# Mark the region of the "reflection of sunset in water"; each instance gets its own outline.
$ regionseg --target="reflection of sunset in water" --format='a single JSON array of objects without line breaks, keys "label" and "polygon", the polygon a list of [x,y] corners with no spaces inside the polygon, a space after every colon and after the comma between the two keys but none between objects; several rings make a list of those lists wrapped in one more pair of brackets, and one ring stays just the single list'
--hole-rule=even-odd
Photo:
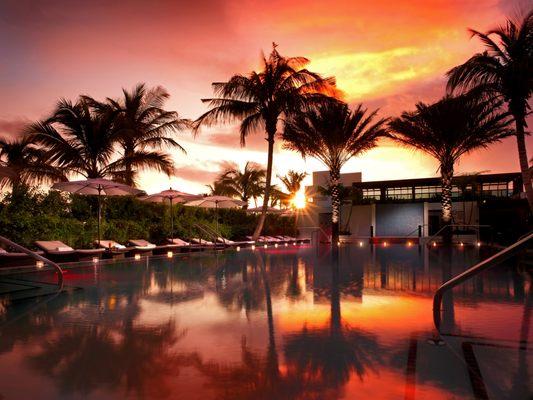
[{"label": "reflection of sunset in water", "polygon": [[[55,398],[59,397],[114,398],[261,399],[412,398],[442,399],[472,397],[472,387],[462,354],[464,346],[471,346],[483,375],[493,376],[487,359],[497,357],[501,379],[485,380],[486,390],[490,394],[514,390],[518,399],[530,382],[531,356],[519,352],[517,343],[524,334],[525,302],[529,295],[529,276],[512,261],[507,268],[496,269],[457,290],[444,309],[445,346],[434,346],[427,343],[434,333],[431,309],[433,288],[449,275],[454,275],[480,257],[476,248],[453,255],[453,267],[446,266],[438,250],[415,250],[393,245],[383,248],[344,247],[337,259],[327,252],[306,247],[285,252],[281,249],[201,254],[181,259],[153,259],[148,266],[126,262],[98,267],[97,275],[78,268],[69,270],[67,284],[84,288],[53,299],[25,315],[19,307],[9,307],[2,318],[14,321],[4,325],[0,350],[0,368],[8,372],[0,378],[0,392],[6,398]],[[21,394],[14,382],[28,382]],[[43,273],[38,279],[54,279]],[[531,330],[524,338],[531,340]]]}]

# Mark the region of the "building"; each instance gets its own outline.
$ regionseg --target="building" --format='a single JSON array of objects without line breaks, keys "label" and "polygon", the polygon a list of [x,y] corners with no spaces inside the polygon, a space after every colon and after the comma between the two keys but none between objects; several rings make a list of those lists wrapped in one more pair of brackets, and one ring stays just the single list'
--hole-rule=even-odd
[{"label": "building", "polygon": [[[341,174],[341,182],[344,187],[345,197],[341,211],[341,232],[353,239],[373,237],[404,238],[421,236],[428,237],[438,232],[441,227],[440,215],[441,211],[440,199],[441,189],[440,178],[430,178],[363,182],[361,173]],[[456,225],[471,225],[471,229],[479,231],[479,225],[483,225],[483,205],[494,200],[520,198],[522,182],[520,173],[503,173],[499,174],[478,174],[458,176],[454,179],[452,192],[453,200],[453,220]],[[321,189],[328,186],[328,171],[313,172],[313,185],[306,188],[309,203],[305,215],[299,215],[298,225],[301,232],[309,233],[318,230],[328,232],[330,228],[331,212],[331,198]]]}]

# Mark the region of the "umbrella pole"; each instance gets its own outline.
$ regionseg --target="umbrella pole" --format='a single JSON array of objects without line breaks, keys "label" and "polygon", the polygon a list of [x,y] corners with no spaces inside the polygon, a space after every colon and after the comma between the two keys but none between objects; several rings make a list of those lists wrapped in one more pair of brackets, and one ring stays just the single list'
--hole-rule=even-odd
[{"label": "umbrella pole", "polygon": [[218,230],[219,226],[218,215],[218,202],[215,202],[215,210],[216,226],[216,231],[217,235],[219,234]]},{"label": "umbrella pole", "polygon": [[172,199],[171,197],[169,198],[170,202],[170,209],[171,227],[171,237],[172,241],[174,239],[173,234],[173,212],[172,203]]},{"label": "umbrella pole", "polygon": [[98,212],[97,225],[98,245],[100,248],[101,232],[101,188],[98,188]]}]

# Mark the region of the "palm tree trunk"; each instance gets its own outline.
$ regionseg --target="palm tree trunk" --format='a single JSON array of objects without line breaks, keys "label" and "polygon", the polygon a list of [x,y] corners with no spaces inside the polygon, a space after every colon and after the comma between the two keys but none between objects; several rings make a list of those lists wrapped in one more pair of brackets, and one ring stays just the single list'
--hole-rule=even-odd
[{"label": "palm tree trunk", "polygon": [[[453,169],[453,165],[442,164],[440,170],[441,168],[441,176],[442,192],[441,199],[442,211],[441,216],[442,222],[444,226],[451,224],[452,220],[452,187]],[[451,228],[446,228],[443,232],[443,238],[444,244],[449,245],[452,241],[452,232]]]},{"label": "palm tree trunk", "polygon": [[335,169],[330,170],[331,188],[332,217],[332,245],[335,246],[337,245],[339,238],[340,209],[340,187],[339,189],[340,172]]},{"label": "palm tree trunk", "polygon": [[265,188],[262,210],[260,217],[252,238],[253,241],[257,241],[258,238],[261,234],[264,224],[266,218],[266,214],[268,209],[270,193],[271,189],[271,183],[273,163],[273,154],[275,137],[276,129],[276,123],[267,123],[267,128],[266,126],[268,137],[267,141],[268,143],[268,155]]},{"label": "palm tree trunk", "polygon": [[526,145],[525,140],[524,125],[521,118],[515,116],[516,126],[516,134],[518,149],[519,160],[524,188],[527,200],[531,211],[533,211],[533,189],[531,181],[531,175],[529,170],[529,166]]}]

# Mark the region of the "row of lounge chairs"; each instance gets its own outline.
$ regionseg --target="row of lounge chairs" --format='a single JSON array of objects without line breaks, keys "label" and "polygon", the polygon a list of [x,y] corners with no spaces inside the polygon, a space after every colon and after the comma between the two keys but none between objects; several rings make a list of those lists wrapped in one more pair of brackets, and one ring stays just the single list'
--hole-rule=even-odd
[{"label": "row of lounge chairs", "polygon": [[[60,241],[36,241],[35,244],[40,250],[35,253],[44,256],[55,262],[63,263],[68,262],[89,261],[102,258],[113,259],[118,258],[166,254],[172,252],[198,251],[209,249],[220,249],[228,247],[244,247],[256,244],[260,245],[294,243],[300,243],[304,240],[288,236],[261,236],[257,242],[252,241],[252,237],[248,236],[246,241],[233,241],[220,236],[214,241],[210,241],[199,238],[191,238],[188,242],[178,238],[168,239],[168,243],[159,246],[142,239],[130,240],[124,245],[111,240],[101,240],[94,244],[99,248],[89,249],[75,249]],[[12,253],[0,248],[0,267],[7,267],[31,265],[35,264],[35,260],[30,256],[24,253]]]}]

